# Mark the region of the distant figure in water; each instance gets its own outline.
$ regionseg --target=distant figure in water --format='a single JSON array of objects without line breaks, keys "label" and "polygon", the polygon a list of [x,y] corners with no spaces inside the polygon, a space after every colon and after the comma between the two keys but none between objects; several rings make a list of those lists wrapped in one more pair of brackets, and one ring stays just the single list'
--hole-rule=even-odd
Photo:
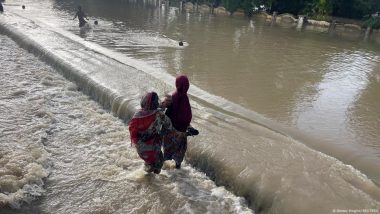
[{"label": "distant figure in water", "polygon": [[22,9],[25,9],[25,5],[22,5]]},{"label": "distant figure in water", "polygon": [[86,19],[89,20],[86,16],[84,12],[82,10],[81,6],[78,6],[78,10],[74,18],[72,19],[75,20],[78,16],[79,23],[79,27],[82,27],[86,25],[84,24],[88,23],[84,20]]},{"label": "distant figure in water", "polygon": [[95,25],[98,25],[98,21],[96,19],[94,22]]},{"label": "distant figure in water", "polygon": [[1,0],[0,2],[0,13],[3,13],[4,11],[3,6]]},{"label": "distant figure in water", "polygon": [[192,113],[191,108],[187,94],[190,85],[187,76],[181,75],[176,78],[176,91],[171,95],[167,95],[165,99],[160,106],[162,108],[167,108],[165,113],[170,119],[174,128],[180,132],[184,135],[171,136],[169,135],[164,137],[163,145],[164,151],[164,160],[174,160],[176,163],[176,168],[179,169],[181,168],[181,164],[184,158],[187,148],[187,136],[193,136],[199,134],[198,130],[195,129],[190,126],[190,123],[192,119]]},{"label": "distant figure in water", "polygon": [[185,138],[184,134],[176,131],[172,126],[170,119],[166,116],[164,112],[159,110],[159,100],[158,95],[154,92],[150,92],[143,97],[140,104],[142,108],[136,112],[129,125],[129,129],[131,142],[136,148],[138,154],[145,162],[145,171],[159,174],[163,165],[163,155],[161,149],[162,141],[164,136],[173,136],[176,138]]},{"label": "distant figure in water", "polygon": [[182,41],[180,41],[179,44],[179,46],[183,46],[184,45]]}]

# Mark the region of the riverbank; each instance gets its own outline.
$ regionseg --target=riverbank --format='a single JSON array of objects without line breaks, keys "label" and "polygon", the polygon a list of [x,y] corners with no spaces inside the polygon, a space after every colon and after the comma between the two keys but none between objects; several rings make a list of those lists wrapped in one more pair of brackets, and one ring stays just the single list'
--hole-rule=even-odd
[{"label": "riverbank", "polygon": [[[280,14],[275,13],[271,14],[264,12],[257,12],[253,14],[252,19],[266,22],[270,24],[275,24],[280,26],[291,27],[300,30],[306,30],[327,33],[331,36],[335,36],[356,41],[360,40],[367,41],[371,41],[380,45],[380,29],[373,29],[364,27],[364,23],[360,21],[341,18],[331,18],[332,22],[309,19],[304,16],[296,16],[288,13]],[[181,7],[188,12],[194,12],[214,14],[220,16],[230,16],[241,17],[245,16],[244,11],[240,10],[237,11],[232,14],[222,7],[213,8],[206,4],[198,5],[187,1],[184,5],[180,4]]]},{"label": "riverbank", "polygon": [[[200,168],[219,184],[226,186],[237,194],[246,197],[253,208],[263,212],[275,212],[280,210],[284,213],[302,213],[308,211],[321,212],[321,204],[325,213],[337,207],[359,208],[364,207],[378,207],[378,187],[362,173],[334,158],[323,154],[312,149],[284,134],[264,118],[256,113],[192,85],[190,91],[194,116],[193,125],[203,133],[190,142],[187,159],[192,164]],[[167,73],[151,67],[145,63],[83,39],[76,35],[78,28],[74,34],[62,28],[51,25],[43,18],[36,18],[34,13],[22,12],[15,9],[9,15],[0,20],[2,29],[22,46],[39,56],[65,75],[69,79],[77,83],[79,88],[121,118],[127,119],[137,107],[142,92],[153,89],[162,95],[167,91],[173,90],[174,77]],[[178,47],[170,44],[164,47],[171,50],[182,51]],[[87,177],[88,172],[80,172],[79,177]],[[301,197],[304,205],[298,207]],[[87,148],[88,152],[92,151],[97,148]],[[156,48],[153,54],[158,54]],[[197,207],[198,201],[193,203]],[[140,190],[145,185],[140,185]],[[338,196],[344,194],[344,198]],[[319,199],[316,204],[315,198]]]}]

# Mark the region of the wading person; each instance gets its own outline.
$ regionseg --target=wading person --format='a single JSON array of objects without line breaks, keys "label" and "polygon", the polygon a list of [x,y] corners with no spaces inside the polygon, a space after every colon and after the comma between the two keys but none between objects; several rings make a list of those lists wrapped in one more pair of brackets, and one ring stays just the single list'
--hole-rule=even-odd
[{"label": "wading person", "polygon": [[78,16],[79,23],[79,27],[82,27],[86,25],[84,24],[88,23],[84,20],[86,19],[89,20],[86,16],[84,12],[82,10],[81,6],[78,6],[78,10],[76,14],[73,19],[74,21]]},{"label": "wading person", "polygon": [[163,145],[164,149],[164,160],[174,160],[176,163],[176,168],[179,169],[184,158],[187,148],[187,135],[197,135],[198,131],[191,127],[190,124],[192,117],[192,113],[191,108],[187,94],[190,85],[187,76],[181,75],[176,78],[176,91],[170,96],[166,96],[165,100],[161,104],[161,108],[167,108],[166,113],[165,113],[170,119],[174,128],[179,132],[183,133],[183,135],[176,135],[178,136],[168,135],[164,136],[164,141]]},{"label": "wading person", "polygon": [[0,13],[3,13],[4,11],[3,6],[1,0],[0,1]]},{"label": "wading person", "polygon": [[169,118],[163,112],[158,109],[159,105],[159,100],[158,95],[154,92],[150,92],[145,95],[142,99],[140,105],[141,105],[141,109],[135,113],[129,125],[130,136],[131,138],[131,142],[136,148],[138,154],[145,162],[145,171],[149,172],[160,173],[163,163],[163,155],[161,149],[163,136],[169,135],[179,137],[184,134],[176,132],[173,128]]}]

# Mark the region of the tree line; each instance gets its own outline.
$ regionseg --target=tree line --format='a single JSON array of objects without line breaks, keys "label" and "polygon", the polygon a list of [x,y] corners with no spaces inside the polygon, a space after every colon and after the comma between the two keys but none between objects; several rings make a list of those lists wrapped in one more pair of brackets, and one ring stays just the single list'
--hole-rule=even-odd
[{"label": "tree line", "polygon": [[191,2],[201,4],[208,4],[215,7],[220,6],[224,6],[228,11],[232,13],[241,8],[248,15],[252,15],[255,8],[259,8],[263,4],[268,11],[269,12],[277,11],[279,13],[290,13],[296,15],[307,15],[307,16],[322,20],[332,16],[356,19],[366,19],[370,18],[370,15],[380,11],[380,0],[191,0]]}]

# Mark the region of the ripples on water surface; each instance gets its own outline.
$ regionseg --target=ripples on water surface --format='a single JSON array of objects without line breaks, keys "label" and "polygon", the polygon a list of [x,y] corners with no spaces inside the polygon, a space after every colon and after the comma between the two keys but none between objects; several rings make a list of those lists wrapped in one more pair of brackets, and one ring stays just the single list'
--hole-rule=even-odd
[{"label": "ripples on water surface", "polygon": [[[367,160],[380,167],[380,110],[379,106],[380,70],[379,45],[367,43],[346,41],[339,38],[332,38],[324,34],[313,32],[299,32],[295,30],[266,25],[258,21],[241,18],[217,17],[204,14],[193,14],[182,12],[176,7],[157,6],[151,1],[118,1],[98,1],[90,3],[86,1],[49,1],[49,13],[41,14],[41,19],[47,20],[46,15],[59,16],[48,21],[78,34],[76,23],[63,21],[62,18],[70,19],[76,4],[82,4],[90,16],[100,20],[100,26],[94,26],[92,31],[80,34],[86,39],[123,53],[134,58],[140,59],[161,70],[173,74],[183,72],[191,78],[192,83],[213,94],[221,96],[279,122],[296,128],[325,143],[350,152],[339,158],[364,169]],[[177,46],[178,41],[186,41],[189,46],[182,48]],[[371,177],[379,179],[379,173],[371,171]],[[328,153],[329,149],[325,145],[323,151]]]},{"label": "ripples on water surface", "polygon": [[[165,170],[158,176],[146,176],[142,168],[142,162],[130,145],[127,126],[108,113],[104,112],[100,106],[78,91],[76,86],[63,78],[52,69],[19,47],[7,37],[0,35],[0,40],[3,47],[0,51],[2,69],[1,74],[1,89],[4,93],[0,96],[0,127],[1,131],[0,142],[0,213],[145,213],[182,213],[186,212],[205,213],[252,213],[245,203],[244,199],[235,196],[222,187],[218,187],[203,174],[185,164],[181,171],[172,169],[172,165],[168,164]],[[9,206],[13,208],[21,208],[21,210],[3,210],[2,206]],[[29,203],[38,198],[37,205],[27,206],[22,203]]]},{"label": "ripples on water surface", "polygon": [[[241,18],[216,17],[199,14],[186,14],[173,7],[157,7],[144,1],[131,2],[125,1],[46,1],[31,1],[28,10],[19,12],[51,26],[68,30],[90,41],[143,61],[163,72],[174,74],[180,71],[186,73],[194,84],[207,91],[232,101],[274,120],[297,128],[333,145],[350,150],[343,159],[362,170],[374,180],[379,179],[379,108],[379,55],[377,46],[348,42],[311,32],[298,32],[293,30],[267,26],[262,23]],[[323,204],[326,211],[335,207],[337,202],[345,205],[373,207],[378,206],[378,189],[355,169],[344,165],[334,159],[306,148],[290,139],[250,123],[195,105],[195,122],[205,134],[196,139],[200,144],[192,148],[201,160],[204,151],[216,145],[213,160],[235,160],[217,171],[229,180],[238,179],[241,194],[252,194],[245,189],[256,189],[260,194],[255,198],[255,202],[265,208],[271,207],[271,212],[318,209],[315,204]],[[127,152],[127,145],[120,139],[127,139],[126,130],[114,124],[117,120],[97,115],[103,119],[94,123],[107,124],[76,135],[69,141],[77,143],[87,142],[71,159],[57,153],[56,161],[59,169],[70,179],[66,182],[59,176],[51,176],[53,186],[57,183],[67,184],[69,190],[58,193],[51,189],[49,203],[44,209],[58,209],[63,212],[70,211],[80,204],[105,203],[112,201],[112,207],[103,206],[95,207],[100,212],[112,212],[113,207],[120,207],[120,213],[125,209],[156,210],[156,203],[147,209],[146,205],[129,207],[114,198],[130,197],[116,190],[103,198],[99,195],[108,188],[116,188],[108,182],[118,182],[137,195],[149,187],[138,182],[148,182],[152,180],[138,180],[138,174],[122,171],[125,162],[133,171],[142,164],[137,160],[124,162],[122,158],[129,158],[134,155]],[[203,184],[210,182],[203,177],[199,182],[195,176],[186,182],[196,185],[194,195],[188,196],[181,186],[173,187],[172,181],[178,176],[170,171],[161,176],[164,187],[157,190],[149,200],[161,201],[160,192],[168,193],[172,189],[179,192],[170,193],[173,200],[181,192],[184,201],[168,209],[183,210],[189,208],[199,211],[216,208],[215,201],[228,200],[221,209],[229,212],[245,210],[236,197],[224,199],[229,193],[225,192],[221,198],[212,197],[219,191],[214,185],[206,190],[206,201],[204,205]],[[89,31],[78,31],[76,20],[70,22],[77,4],[81,4],[92,20],[97,19],[100,24]],[[71,119],[61,126],[63,136],[68,135],[64,130],[68,127],[82,127],[80,119],[84,113],[63,116]],[[69,172],[76,166],[73,160],[104,171],[100,173],[81,171],[82,166],[78,166],[79,173]],[[57,198],[68,197],[78,200],[73,207],[65,206]],[[42,155],[36,164],[46,168],[39,177],[44,177],[49,170],[45,159]],[[304,202],[304,207],[295,202],[301,197],[312,198]],[[139,181],[126,185],[131,181],[119,180],[131,176]],[[176,45],[179,40],[186,40],[186,47],[181,48]],[[193,169],[186,167],[184,180],[192,173]],[[68,142],[60,146],[66,151],[72,151]],[[108,143],[110,147],[102,147],[97,140]],[[76,100],[61,106],[70,108]],[[185,203],[194,198],[203,202]],[[333,148],[327,146],[323,151],[328,153]],[[159,206],[168,206],[165,199]],[[58,144],[60,137],[52,142]],[[79,121],[72,124],[72,118]],[[103,132],[109,133],[102,138]],[[239,132],[239,141],[235,136]]]}]

